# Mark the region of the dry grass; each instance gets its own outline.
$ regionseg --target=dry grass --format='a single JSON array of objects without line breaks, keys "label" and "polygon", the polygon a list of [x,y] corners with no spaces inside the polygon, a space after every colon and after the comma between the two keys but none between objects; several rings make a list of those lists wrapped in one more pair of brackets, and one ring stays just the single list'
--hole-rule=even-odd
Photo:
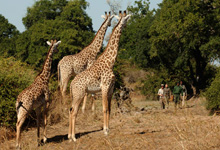
[{"label": "dry grass", "polygon": [[0,127],[0,143],[4,143],[4,142],[14,138],[15,136],[15,131],[12,129],[7,128],[3,127]]},{"label": "dry grass", "polygon": [[[122,114],[117,112],[114,102],[112,104],[112,110],[110,122],[110,134],[106,137],[102,131],[103,118],[101,100],[96,100],[96,112],[92,113],[90,104],[88,102],[86,111],[83,115],[80,109],[76,124],[77,142],[69,142],[67,138],[68,128],[68,117],[61,118],[59,123],[52,122],[47,128],[48,136],[48,143],[40,147],[37,147],[37,143],[36,128],[32,128],[27,131],[24,131],[22,135],[22,145],[23,149],[44,149],[48,150],[77,149],[105,150],[142,149],[152,149],[169,150],[177,149],[192,150],[199,149],[203,150],[210,149],[220,149],[220,118],[217,116],[208,116],[208,112],[204,108],[205,99],[193,99],[187,102],[189,108],[174,110],[173,104],[172,102],[169,110],[160,110],[159,102],[151,101],[133,101],[133,103],[136,107],[145,108],[144,111],[130,111],[132,112]],[[15,139],[5,140],[0,146],[3,149],[14,149]],[[68,116],[64,110],[60,116]],[[59,111],[51,110],[57,113]]]}]

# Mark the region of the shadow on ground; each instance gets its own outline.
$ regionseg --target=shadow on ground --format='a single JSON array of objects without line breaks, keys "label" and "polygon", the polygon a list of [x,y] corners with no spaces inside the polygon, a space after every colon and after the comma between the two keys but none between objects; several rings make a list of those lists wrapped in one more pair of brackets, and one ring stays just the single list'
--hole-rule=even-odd
[{"label": "shadow on ground", "polygon": [[[68,140],[68,134],[64,134],[66,135],[57,135],[53,137],[49,138],[48,138],[46,143],[61,143],[63,141]],[[80,138],[82,136],[92,133],[102,131],[102,129],[100,129],[96,130],[90,131],[79,133],[76,134],[76,139]],[[43,140],[42,138],[40,145],[44,145]]]}]

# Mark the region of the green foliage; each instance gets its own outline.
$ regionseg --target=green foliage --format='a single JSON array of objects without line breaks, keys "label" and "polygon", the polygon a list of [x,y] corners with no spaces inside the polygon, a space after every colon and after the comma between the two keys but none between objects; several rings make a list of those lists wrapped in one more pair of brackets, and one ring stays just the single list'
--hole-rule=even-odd
[{"label": "green foliage", "polygon": [[219,29],[219,14],[216,13],[217,9],[216,8],[217,4],[219,7],[219,1],[215,0],[207,1],[194,0],[190,1],[181,0],[177,1],[171,0],[166,0],[161,4],[161,8],[150,29],[151,52],[151,57],[157,57],[163,66],[169,70],[169,72],[173,74],[184,75],[187,80],[191,82],[192,85],[196,87],[198,93],[201,88],[205,87],[204,83],[206,83],[209,78],[205,78],[204,74],[208,68],[207,67],[208,63],[214,58],[219,57],[219,38],[220,34]]},{"label": "green foliage", "polygon": [[48,46],[46,43],[47,40],[55,39],[63,41],[60,45],[58,54],[55,54],[53,58],[53,74],[56,70],[56,67],[59,61],[63,56],[77,53],[81,50],[92,41],[92,39],[94,36],[94,32],[92,26],[92,22],[91,18],[87,15],[85,11],[87,4],[84,0],[76,0],[72,1],[62,0],[42,0],[37,2],[30,8],[28,8],[27,16],[23,18],[23,22],[27,28],[27,30],[21,34],[18,38],[16,42],[16,57],[27,63],[32,65],[37,68],[41,67],[44,61],[48,51]]},{"label": "green foliage", "polygon": [[116,79],[115,83],[114,88],[118,89],[121,87],[119,86],[124,86],[123,77],[124,74],[122,68],[123,70],[124,64],[124,60],[123,60],[119,58],[117,58],[117,60],[114,66],[113,71],[116,78]]},{"label": "green foliage", "polygon": [[20,62],[21,61],[15,61],[15,59],[11,57],[10,58],[6,58],[0,57],[0,108],[0,118],[1,126],[10,126],[15,127],[16,119],[16,112],[15,105],[16,99],[19,93],[29,85],[32,83],[36,75],[36,72],[35,72],[26,65],[25,64]]},{"label": "green foliage", "polygon": [[180,80],[179,79],[175,77],[169,75],[169,74],[166,69],[161,69],[160,71],[151,69],[149,72],[150,74],[147,75],[147,78],[144,82],[143,80],[144,85],[141,89],[142,92],[145,96],[146,94],[149,100],[149,97],[153,98],[151,99],[156,99],[159,88],[160,90],[160,85],[163,84],[168,84],[168,86],[172,89],[175,85],[176,82]]},{"label": "green foliage", "polygon": [[[135,5],[128,8],[132,14],[132,18],[121,36],[119,47],[119,58],[128,60],[133,63],[145,69],[149,68],[157,70],[158,72],[166,70],[168,76],[172,77],[172,80],[181,80],[186,81],[187,84],[195,87],[194,93],[199,93],[199,89],[204,89],[209,85],[211,80],[215,73],[215,68],[208,63],[220,57],[219,50],[220,46],[219,42],[220,32],[220,19],[219,15],[220,9],[220,2],[216,0],[206,1],[195,0],[191,1],[180,0],[176,1],[172,0],[166,0],[161,3],[158,10],[149,11],[149,0],[140,0],[135,2]],[[149,88],[149,93],[146,90],[145,94],[153,93],[154,86],[152,86],[153,82],[160,82],[161,74],[155,74],[154,76],[150,76],[144,87],[144,91],[147,86],[153,87],[151,91]]]},{"label": "green foliage", "polygon": [[7,19],[5,19],[0,13],[0,55],[3,56],[1,55],[7,56],[11,56],[15,53],[13,53],[15,48],[15,41],[14,41],[17,36],[18,34],[19,36],[19,33],[15,26],[9,23]]},{"label": "green foliage", "polygon": [[217,72],[216,76],[212,82],[210,87],[209,87],[205,93],[205,96],[207,100],[207,109],[212,110],[210,111],[215,111],[220,109],[220,97],[219,93],[220,89],[220,69],[218,69],[218,74]]},{"label": "green foliage", "polygon": [[24,26],[28,29],[33,25],[39,22],[46,20],[53,20],[58,16],[60,16],[63,9],[67,4],[68,2],[65,0],[39,0],[41,1],[36,1],[34,5],[31,7],[27,8],[27,15],[22,19]]},{"label": "green foliage", "polygon": [[128,59],[133,63],[138,65],[143,68],[146,68],[154,66],[159,63],[157,63],[156,59],[151,59],[150,57],[149,50],[150,52],[149,30],[151,26],[154,19],[154,14],[153,16],[154,11],[150,11],[149,8],[149,2],[140,0],[141,1],[135,1],[135,6],[132,6],[128,8],[129,12],[131,12],[132,16],[125,29],[124,29],[120,39],[119,48],[119,56],[117,57],[124,59]]},{"label": "green foliage", "polygon": [[[47,40],[55,39],[63,41],[58,48],[59,52],[53,55],[52,72],[52,76],[50,82],[50,89],[53,93],[57,87],[57,76],[56,78],[57,65],[59,61],[63,56],[77,53],[92,41],[94,34],[92,26],[92,21],[85,11],[88,5],[85,0],[75,0],[71,1],[65,0],[41,0],[35,2],[35,4],[27,10],[27,15],[23,18],[23,22],[27,30],[20,34],[18,32],[14,26],[8,23],[8,22],[4,17],[0,15],[1,24],[0,27],[0,54],[6,56],[15,56],[15,58],[32,65],[31,66],[36,70],[40,70],[48,52],[49,47],[46,43]],[[1,66],[0,71],[0,119],[1,125],[8,126],[14,126],[16,121],[15,101],[19,93],[29,85],[35,77],[35,73],[24,64],[19,61],[15,61],[14,58],[1,58],[0,61]]]}]

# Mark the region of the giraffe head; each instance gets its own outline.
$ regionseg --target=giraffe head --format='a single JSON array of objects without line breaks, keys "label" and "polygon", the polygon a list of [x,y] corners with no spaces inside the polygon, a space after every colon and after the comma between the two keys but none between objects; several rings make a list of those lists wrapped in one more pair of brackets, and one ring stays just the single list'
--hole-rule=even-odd
[{"label": "giraffe head", "polygon": [[119,26],[121,29],[121,30],[125,27],[127,22],[129,19],[131,15],[129,14],[128,16],[125,10],[123,14],[121,13],[123,12],[119,11],[119,16],[115,16],[117,20],[118,18],[119,22]]},{"label": "giraffe head", "polygon": [[105,13],[106,14],[101,16],[105,21],[105,23],[106,27],[111,26],[111,22],[114,16],[113,14],[112,16],[110,10],[108,15],[106,11]]},{"label": "giraffe head", "polygon": [[52,52],[58,52],[58,48],[57,50],[58,45],[62,42],[60,41],[57,42],[56,40],[51,40],[51,42],[47,41],[47,44],[52,48],[50,49],[54,51]]}]

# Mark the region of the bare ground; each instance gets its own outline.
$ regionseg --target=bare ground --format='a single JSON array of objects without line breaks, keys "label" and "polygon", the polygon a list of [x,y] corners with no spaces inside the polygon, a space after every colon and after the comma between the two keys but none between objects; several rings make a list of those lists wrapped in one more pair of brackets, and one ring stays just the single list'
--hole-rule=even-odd
[{"label": "bare ground", "polygon": [[[88,149],[95,150],[122,150],[127,149],[132,150],[136,149],[163,150],[187,149],[192,150],[198,149],[205,150],[220,149],[220,120],[219,116],[209,116],[204,106],[205,100],[200,98],[198,99],[191,99],[187,104],[188,107],[183,109],[179,109],[175,111],[172,102],[169,109],[164,110],[160,110],[159,101],[145,101],[142,96],[138,99],[136,96],[133,100],[134,107],[140,108],[137,110],[133,109],[132,111],[125,113],[119,113],[113,100],[112,105],[112,110],[110,122],[110,132],[108,136],[105,136],[102,130],[103,120],[102,108],[100,99],[96,101],[96,112],[92,113],[90,104],[87,104],[87,109],[84,115],[80,109],[76,124],[77,142],[71,142],[67,139],[68,127],[68,113],[67,109],[61,109],[64,111],[62,117],[59,122],[55,124],[50,123],[47,127],[48,142],[41,146],[37,147],[37,135],[35,127],[29,128],[22,132],[22,148],[29,150],[39,149],[48,150]],[[0,144],[0,149],[15,149],[15,138],[8,140],[4,140],[4,142]]]}]

